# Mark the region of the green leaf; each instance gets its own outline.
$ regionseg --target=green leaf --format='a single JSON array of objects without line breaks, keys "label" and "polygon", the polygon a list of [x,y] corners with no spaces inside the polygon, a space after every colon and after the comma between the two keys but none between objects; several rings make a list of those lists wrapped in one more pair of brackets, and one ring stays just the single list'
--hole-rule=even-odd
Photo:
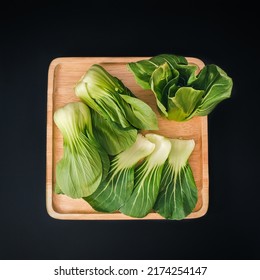
[{"label": "green leaf", "polygon": [[130,63],[127,64],[128,69],[135,75],[136,82],[144,89],[150,89],[150,78],[153,72],[157,67],[158,66],[151,61],[149,60],[141,60],[141,61]]},{"label": "green leaf", "polygon": [[195,79],[196,81],[196,73],[198,69],[198,66],[196,65],[179,65],[177,69],[180,77],[179,86],[183,86],[190,85]]},{"label": "green leaf", "polygon": [[190,87],[182,87],[178,89],[176,93],[172,92],[170,92],[169,96],[176,94],[172,97],[168,97],[168,119],[172,119],[178,121],[184,121],[188,119],[191,114],[195,111],[198,105],[201,101],[204,91],[202,90],[196,90]]},{"label": "green leaf", "polygon": [[151,211],[156,200],[159,190],[160,181],[164,164],[167,158],[170,151],[171,147],[170,141],[166,138],[162,136],[149,133],[151,134],[146,134],[146,138],[150,141],[155,144],[155,149],[135,171],[135,176],[134,189],[130,197],[126,202],[120,209],[121,212],[125,214],[130,216],[139,218],[144,217]]},{"label": "green leaf", "polygon": [[192,212],[196,205],[198,197],[198,193],[197,189],[191,169],[188,163],[188,160],[194,148],[195,144],[194,140],[189,140],[171,139],[171,151],[168,159],[164,167],[162,174],[162,178],[160,184],[160,191],[157,198],[156,202],[154,206],[154,210],[167,219],[179,220],[183,219]]},{"label": "green leaf", "polygon": [[122,128],[115,123],[109,120],[104,119],[101,115],[92,110],[91,113],[92,117],[93,129],[94,136],[95,138],[109,155],[116,155],[123,151],[132,145],[136,141],[137,135],[137,131],[135,128],[131,127],[126,128]]},{"label": "green leaf", "polygon": [[104,148],[104,147],[101,146],[101,143],[94,138],[93,139],[92,144],[94,149],[98,150],[99,155],[100,155],[102,166],[102,174],[101,183],[107,177],[110,167],[110,160],[108,156],[108,154]]},{"label": "green leaf", "polygon": [[197,79],[190,85],[195,88],[204,90],[204,95],[201,102],[198,107],[194,115],[204,116],[209,114],[220,102],[228,98],[230,98],[233,85],[233,81],[221,68],[217,66],[212,64],[213,65],[207,65],[203,68],[199,74]]},{"label": "green leaf", "polygon": [[[198,194],[191,168],[188,164],[180,171],[178,175],[174,173],[171,166],[167,162],[163,171],[163,176],[161,181],[162,191],[160,191],[156,202],[154,208],[155,211],[165,218],[168,219],[180,220],[183,219],[191,213],[195,207],[197,202]],[[174,179],[176,175],[176,179]]]},{"label": "green leaf", "polygon": [[135,127],[146,130],[157,130],[158,128],[158,122],[156,114],[154,112],[149,105],[139,99],[126,95],[121,95],[121,96],[129,105],[131,109],[126,111],[126,115],[129,122]]},{"label": "green leaf", "polygon": [[146,216],[152,209],[158,195],[161,176],[162,174],[163,166],[160,166],[149,171],[149,175],[146,175],[148,171],[146,165],[144,164],[137,168],[135,175],[135,183],[134,190],[131,196],[127,202],[119,210],[126,215],[133,217],[141,218]]},{"label": "green leaf", "polygon": [[156,56],[155,56],[150,59],[150,61],[157,65],[157,67],[165,63],[165,62],[168,63],[170,67],[174,70],[174,69],[178,69],[179,66],[183,65],[187,65],[188,63],[185,57],[181,56],[179,56],[171,54],[161,54]]},{"label": "green leaf", "polygon": [[102,178],[102,162],[99,154],[97,150],[93,148],[93,142],[89,139],[81,132],[75,141],[77,146],[73,150],[68,146],[64,145],[64,154],[62,159],[57,163],[56,168],[56,181],[58,185],[61,189],[63,193],[70,197],[75,198],[79,198],[87,196],[91,194],[96,190],[100,183]]},{"label": "green leaf", "polygon": [[[88,202],[96,211],[105,212],[113,212],[119,209],[123,205],[125,201],[130,195],[132,191],[134,184],[134,169],[132,168],[121,170],[115,173],[113,169],[111,171],[109,175],[105,181],[103,181],[96,191],[91,195],[87,197],[84,197],[84,200]],[[113,167],[114,163],[112,161],[111,166]]]},{"label": "green leaf", "polygon": [[149,89],[151,88],[150,81],[152,75],[155,70],[160,66],[166,63],[174,70],[177,67],[181,65],[185,65],[187,64],[187,60],[183,56],[179,56],[168,54],[160,54],[162,55],[155,56],[147,60],[141,60],[136,62],[132,62],[127,64],[128,69],[133,73],[136,81],[143,89]]},{"label": "green leaf", "polygon": [[168,116],[167,109],[168,111],[167,97],[168,99],[168,92],[169,88],[171,88],[177,83],[179,76],[179,75],[178,71],[174,70],[171,69],[168,63],[163,63],[165,64],[160,65],[153,73],[150,80],[151,88],[155,95],[157,104],[159,111],[164,114],[162,115]]},{"label": "green leaf", "polygon": [[118,210],[125,202],[130,196],[132,192],[134,185],[134,168],[137,163],[142,159],[149,155],[154,149],[155,145],[149,141],[144,137],[139,133],[136,142],[130,147],[112,159],[111,168],[109,173],[105,181],[103,181],[96,191],[91,195],[84,198],[95,210],[105,212],[112,212]]}]

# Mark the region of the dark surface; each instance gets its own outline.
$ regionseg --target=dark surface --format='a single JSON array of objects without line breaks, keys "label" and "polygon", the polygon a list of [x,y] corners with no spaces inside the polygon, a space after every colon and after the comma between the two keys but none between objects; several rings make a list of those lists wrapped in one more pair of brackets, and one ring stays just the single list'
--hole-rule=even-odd
[{"label": "dark surface", "polygon": [[[260,259],[259,229],[260,213],[260,182],[258,174],[259,147],[257,133],[259,129],[258,117],[259,83],[259,45],[257,41],[257,9],[242,13],[225,11],[219,2],[218,10],[197,13],[195,4],[185,11],[177,9],[173,10],[164,5],[135,6],[131,4],[124,8],[111,3],[104,6],[102,3],[90,4],[85,8],[80,5],[63,3],[52,5],[42,5],[30,3],[17,5],[12,2],[8,8],[1,8],[2,15],[8,14],[8,20],[1,17],[0,34],[1,38],[0,49],[1,139],[0,182],[0,259]],[[234,84],[232,98],[221,103],[209,117],[209,148],[210,204],[209,210],[205,217],[193,220],[175,221],[61,221],[50,218],[45,210],[45,166],[47,82],[47,73],[50,62],[56,57],[79,56],[153,56],[162,53],[172,53],[200,58],[206,63],[213,63],[219,65],[233,78]],[[244,18],[250,13],[249,19]]]}]

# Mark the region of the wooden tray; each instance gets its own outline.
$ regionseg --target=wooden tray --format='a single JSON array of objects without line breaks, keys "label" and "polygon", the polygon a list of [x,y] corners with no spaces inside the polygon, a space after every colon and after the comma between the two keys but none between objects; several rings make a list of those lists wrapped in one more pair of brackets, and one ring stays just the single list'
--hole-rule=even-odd
[{"label": "wooden tray", "polygon": [[[202,216],[207,212],[208,204],[208,150],[207,117],[196,117],[189,121],[180,123],[163,119],[158,112],[154,96],[151,91],[144,91],[136,83],[132,74],[126,69],[126,63],[143,59],[147,59],[147,57],[69,57],[54,59],[50,64],[48,76],[47,135],[47,151],[46,198],[47,210],[50,216],[57,219],[90,220],[106,220],[135,219],[120,213],[101,213],[94,210],[82,199],[72,199],[64,195],[56,195],[53,190],[55,183],[55,169],[57,161],[63,156],[63,140],[61,135],[53,120],[53,113],[59,108],[70,102],[79,100],[74,93],[73,88],[75,84],[88,69],[92,64],[100,64],[113,75],[118,77],[127,87],[133,91],[135,95],[151,106],[158,116],[160,130],[157,133],[171,138],[180,137],[187,139],[194,139],[196,145],[189,161],[194,175],[199,194],[199,198],[196,206],[193,212],[186,218],[197,218]],[[198,65],[199,69],[203,68],[204,64],[202,61],[196,58],[186,58],[190,63]],[[165,219],[156,213],[149,213],[144,219]]]}]

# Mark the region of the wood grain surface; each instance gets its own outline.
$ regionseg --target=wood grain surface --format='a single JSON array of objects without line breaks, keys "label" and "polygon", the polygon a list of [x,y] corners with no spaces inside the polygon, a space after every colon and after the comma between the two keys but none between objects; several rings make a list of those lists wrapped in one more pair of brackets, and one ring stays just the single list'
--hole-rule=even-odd
[{"label": "wood grain surface", "polygon": [[[46,171],[46,202],[47,210],[50,216],[57,219],[88,220],[126,220],[135,219],[118,212],[114,213],[103,213],[97,212],[86,202],[82,199],[72,199],[64,195],[57,195],[53,192],[55,184],[55,171],[56,163],[62,158],[63,152],[63,140],[61,134],[53,121],[53,113],[59,108],[70,102],[79,100],[74,93],[74,87],[77,82],[93,64],[100,64],[113,75],[118,77],[136,96],[150,105],[157,114],[159,123],[159,131],[153,131],[159,134],[172,138],[195,139],[195,148],[189,160],[193,172],[199,195],[198,201],[194,211],[186,218],[198,218],[203,216],[207,212],[208,206],[208,185],[209,181],[208,174],[208,144],[207,117],[196,117],[186,122],[180,122],[170,121],[161,117],[157,109],[154,96],[151,91],[143,90],[135,81],[132,73],[127,70],[126,63],[144,59],[148,57],[66,57],[64,58],[57,58],[52,61],[49,67],[48,80],[47,126]],[[199,69],[203,68],[204,64],[200,59],[187,57],[189,63],[198,65]],[[165,219],[158,214],[151,212],[146,217],[139,219]]]}]

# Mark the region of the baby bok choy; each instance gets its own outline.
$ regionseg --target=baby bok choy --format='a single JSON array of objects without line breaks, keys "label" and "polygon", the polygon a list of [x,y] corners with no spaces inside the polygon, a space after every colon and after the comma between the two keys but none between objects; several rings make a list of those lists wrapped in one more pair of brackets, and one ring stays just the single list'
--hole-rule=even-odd
[{"label": "baby bok choy", "polygon": [[149,133],[144,136],[151,142],[155,144],[155,147],[153,151],[142,163],[135,171],[135,176],[134,189],[131,195],[124,205],[120,209],[121,212],[129,216],[141,218],[147,215],[152,209],[156,200],[159,190],[163,167],[171,149],[171,142],[167,138],[157,134]]},{"label": "baby bok choy", "polygon": [[160,184],[160,190],[156,202],[154,206],[154,210],[167,219],[171,219],[180,220],[184,218],[193,211],[196,205],[198,197],[197,189],[195,183],[192,171],[189,165],[188,160],[194,148],[195,144],[194,140],[170,139],[171,145],[171,150],[167,161],[164,167],[163,172],[162,178]]},{"label": "baby bok choy", "polygon": [[151,154],[155,147],[155,145],[146,138],[140,134],[138,134],[136,141],[133,145],[113,158],[111,162],[110,170],[107,177],[101,184],[93,194],[89,196],[84,198],[95,210],[105,212],[112,212],[119,209],[125,202],[130,196],[133,190],[134,184],[134,169],[137,163],[144,158]]},{"label": "baby bok choy", "polygon": [[[112,155],[122,151],[126,148],[127,143],[129,147],[135,142],[137,134],[134,130],[143,129],[150,130],[154,130],[158,129],[158,124],[156,115],[151,108],[151,107],[141,100],[135,97],[133,93],[117,78],[111,75],[100,65],[94,64],[88,70],[85,74],[75,86],[75,94],[94,111],[106,120],[106,130],[121,130],[120,135],[129,140],[123,143],[124,147],[120,146],[122,142],[117,141],[117,134],[113,133],[108,136],[107,131],[101,130],[97,130],[97,133],[101,142],[101,145],[105,147],[110,146],[113,151]],[[115,141],[117,142],[117,147],[113,146]],[[111,152],[109,149],[107,152]]]},{"label": "baby bok choy", "polygon": [[55,112],[54,117],[54,121],[61,132],[63,137],[63,158],[56,164],[56,188],[60,194],[62,193],[72,198],[79,198],[91,195],[97,188],[101,182],[106,177],[109,167],[109,159],[107,155],[96,142],[93,136],[90,110],[86,105],[80,102],[74,102],[66,105]]},{"label": "baby bok choy", "polygon": [[190,119],[195,116],[203,116],[207,115],[222,101],[230,97],[233,84],[232,79],[219,67],[213,64],[207,65],[197,74],[199,68],[195,65],[189,64],[185,57],[168,54],[162,54],[146,60],[142,60],[135,62],[128,63],[128,68],[134,75],[137,83],[144,89],[151,89],[154,93],[159,111],[165,117],[171,120],[180,121],[185,121]]}]

